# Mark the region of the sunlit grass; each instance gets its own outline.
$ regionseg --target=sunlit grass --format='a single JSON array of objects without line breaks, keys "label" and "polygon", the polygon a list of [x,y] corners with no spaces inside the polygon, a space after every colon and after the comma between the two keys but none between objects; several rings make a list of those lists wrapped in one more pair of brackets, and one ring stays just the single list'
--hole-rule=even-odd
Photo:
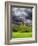
[{"label": "sunlit grass", "polygon": [[12,32],[12,38],[27,38],[32,37],[32,32],[23,32],[25,33],[21,32],[23,33],[19,32]]}]

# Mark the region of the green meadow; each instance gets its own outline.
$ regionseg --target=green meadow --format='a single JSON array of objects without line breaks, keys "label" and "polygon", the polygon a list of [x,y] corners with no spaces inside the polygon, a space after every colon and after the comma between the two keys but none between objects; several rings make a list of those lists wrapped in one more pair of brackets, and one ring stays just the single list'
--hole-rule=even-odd
[{"label": "green meadow", "polygon": [[12,38],[27,38],[32,37],[32,32],[26,33],[28,32],[23,33],[19,32],[12,32]]},{"label": "green meadow", "polygon": [[26,24],[22,24],[22,23],[19,25],[15,25],[15,23],[12,29],[13,33],[12,31],[12,38],[27,38],[32,37],[32,25]]}]

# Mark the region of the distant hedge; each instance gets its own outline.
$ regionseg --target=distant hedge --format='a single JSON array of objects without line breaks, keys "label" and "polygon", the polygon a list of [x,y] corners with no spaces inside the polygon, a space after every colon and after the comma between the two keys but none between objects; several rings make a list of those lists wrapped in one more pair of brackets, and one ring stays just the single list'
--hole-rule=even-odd
[{"label": "distant hedge", "polygon": [[12,29],[12,31],[17,32],[31,32],[32,30],[32,25],[28,24],[22,24],[22,23],[19,25],[13,24]]}]

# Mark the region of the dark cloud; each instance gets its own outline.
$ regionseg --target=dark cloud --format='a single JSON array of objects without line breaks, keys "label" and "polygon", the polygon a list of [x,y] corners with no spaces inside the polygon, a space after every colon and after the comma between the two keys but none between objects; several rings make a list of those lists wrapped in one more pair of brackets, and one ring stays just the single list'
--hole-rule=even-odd
[{"label": "dark cloud", "polygon": [[18,8],[14,7],[12,9],[12,13],[11,14],[15,16],[19,16],[20,19],[21,17],[24,21],[25,22],[26,20],[27,23],[31,23],[32,19],[32,8],[20,8],[16,7]]}]

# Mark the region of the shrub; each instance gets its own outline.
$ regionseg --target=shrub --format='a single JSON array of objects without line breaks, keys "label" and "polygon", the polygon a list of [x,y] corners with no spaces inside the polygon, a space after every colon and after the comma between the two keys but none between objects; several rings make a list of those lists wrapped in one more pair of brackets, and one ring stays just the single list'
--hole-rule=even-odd
[{"label": "shrub", "polygon": [[30,25],[23,24],[21,23],[20,25],[16,25],[12,26],[13,28],[11,29],[15,32],[31,32],[32,30],[32,26]]}]

